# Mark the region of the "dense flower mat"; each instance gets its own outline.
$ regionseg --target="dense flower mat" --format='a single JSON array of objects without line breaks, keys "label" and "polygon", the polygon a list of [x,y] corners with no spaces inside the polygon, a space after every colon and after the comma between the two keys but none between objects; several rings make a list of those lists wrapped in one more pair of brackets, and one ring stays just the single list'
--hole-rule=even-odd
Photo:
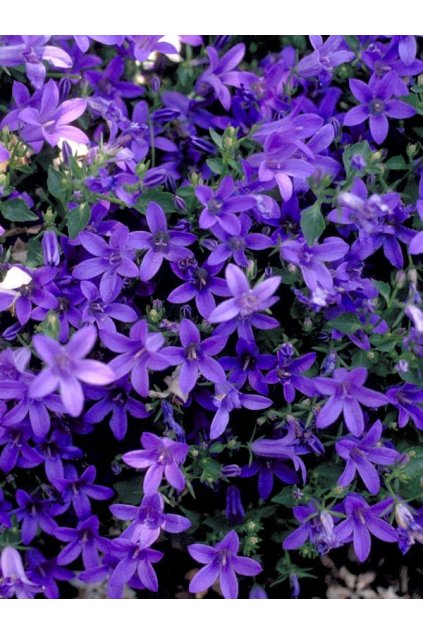
[{"label": "dense flower mat", "polygon": [[421,502],[423,405],[423,305],[418,289],[423,254],[423,68],[417,39],[411,36],[238,38],[187,36],[3,36],[0,45],[0,243],[0,597],[7,598],[75,597],[76,588],[101,587],[110,598],[162,596],[252,598],[299,596],[301,580],[313,576],[320,555],[337,552],[366,563],[373,548],[418,549],[423,541]]}]

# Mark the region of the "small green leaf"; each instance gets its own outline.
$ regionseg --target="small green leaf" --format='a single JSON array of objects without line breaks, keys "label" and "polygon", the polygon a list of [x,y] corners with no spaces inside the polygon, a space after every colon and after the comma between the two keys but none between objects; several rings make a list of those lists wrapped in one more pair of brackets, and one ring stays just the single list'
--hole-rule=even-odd
[{"label": "small green leaf", "polygon": [[58,200],[59,200],[64,206],[69,198],[69,184],[61,173],[55,170],[50,166],[48,170],[48,174],[47,185],[48,189],[52,196]]},{"label": "small green leaf", "polygon": [[407,170],[409,166],[405,160],[402,156],[395,156],[390,159],[384,164],[386,169],[387,168],[391,170],[396,170],[400,171]]},{"label": "small green leaf", "polygon": [[222,149],[222,137],[213,130],[213,128],[209,128],[209,133],[212,139],[216,145],[219,149]]},{"label": "small green leaf", "polygon": [[221,159],[215,158],[211,158],[206,161],[206,162],[208,166],[212,171],[214,173],[218,175],[220,175],[223,173],[224,167]]},{"label": "small green leaf", "polygon": [[325,228],[325,221],[320,209],[320,203],[316,202],[313,206],[303,212],[301,215],[300,225],[305,238],[309,246],[313,245],[323,232]]},{"label": "small green leaf", "polygon": [[135,208],[142,213],[145,213],[147,207],[150,202],[154,202],[158,204],[162,208],[165,213],[171,213],[175,211],[173,200],[173,195],[160,189],[154,189],[143,192],[136,204]]},{"label": "small green leaf", "polygon": [[15,198],[0,202],[0,211],[3,216],[10,221],[15,222],[21,222],[34,221],[39,220],[38,216],[31,211],[27,205],[21,198]]},{"label": "small green leaf", "polygon": [[390,285],[384,282],[372,279],[373,284],[380,294],[385,300],[387,302],[389,301],[390,297],[391,290]]},{"label": "small green leaf", "polygon": [[346,334],[350,334],[354,333],[359,329],[363,328],[363,325],[358,318],[354,313],[345,313],[327,322],[329,328],[338,330],[342,333]]},{"label": "small green leaf", "polygon": [[91,215],[90,208],[87,202],[84,202],[76,208],[72,210],[67,212],[67,225],[70,239],[76,238],[79,233],[86,227],[90,219]]},{"label": "small green leaf", "polygon": [[35,268],[43,264],[43,258],[41,245],[40,240],[36,237],[32,237],[28,242],[27,251],[27,255],[25,263],[26,267]]}]

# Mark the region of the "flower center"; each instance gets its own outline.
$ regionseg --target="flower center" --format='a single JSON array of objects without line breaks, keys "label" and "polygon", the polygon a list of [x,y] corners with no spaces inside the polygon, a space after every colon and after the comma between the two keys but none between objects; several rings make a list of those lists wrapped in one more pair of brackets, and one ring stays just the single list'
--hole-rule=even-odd
[{"label": "flower center", "polygon": [[169,243],[169,236],[168,232],[163,231],[159,231],[154,234],[152,241],[155,251],[160,252],[167,252]]},{"label": "flower center", "polygon": [[385,103],[381,100],[379,99],[375,99],[370,102],[369,107],[371,113],[375,115],[378,115],[384,112],[385,108]]},{"label": "flower center", "polygon": [[251,289],[249,292],[243,294],[238,300],[240,308],[240,313],[241,317],[247,317],[258,311],[258,305],[257,298]]}]

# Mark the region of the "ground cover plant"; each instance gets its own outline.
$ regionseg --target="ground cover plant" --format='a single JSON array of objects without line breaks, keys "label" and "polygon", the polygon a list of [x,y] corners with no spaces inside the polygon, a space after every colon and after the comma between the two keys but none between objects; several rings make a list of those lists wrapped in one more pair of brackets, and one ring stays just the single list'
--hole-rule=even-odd
[{"label": "ground cover plant", "polygon": [[423,247],[423,68],[420,39],[412,36],[253,36],[2,36],[0,44],[0,598],[314,598],[376,598],[384,594],[417,598],[421,581],[417,555],[423,542],[421,491],[423,476],[423,302],[419,292]]}]

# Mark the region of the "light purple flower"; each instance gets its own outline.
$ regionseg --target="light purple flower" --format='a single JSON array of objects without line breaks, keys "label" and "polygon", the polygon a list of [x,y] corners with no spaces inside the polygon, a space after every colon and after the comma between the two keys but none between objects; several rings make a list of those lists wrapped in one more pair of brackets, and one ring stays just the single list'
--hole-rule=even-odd
[{"label": "light purple flower", "polygon": [[38,333],[33,338],[34,347],[38,355],[48,367],[43,368],[29,387],[29,397],[39,399],[50,394],[59,388],[62,401],[67,412],[73,416],[80,416],[84,403],[84,395],[81,382],[93,385],[106,385],[112,382],[116,378],[112,369],[103,363],[95,360],[88,360],[84,358],[94,347],[96,340],[96,329],[92,326],[87,326],[75,333],[67,344],[62,346],[52,338]]},{"label": "light purple flower", "polygon": [[144,494],[149,495],[154,494],[160,485],[163,477],[167,480],[168,484],[173,487],[178,491],[184,490],[185,482],[185,478],[180,466],[185,460],[189,450],[189,446],[184,443],[174,441],[168,438],[162,438],[148,432],[144,432],[141,437],[141,443],[144,449],[127,452],[122,456],[125,463],[134,468],[147,469],[144,479],[143,486]]},{"label": "light purple flower", "polygon": [[236,575],[257,576],[262,570],[261,565],[256,561],[248,557],[239,556],[239,537],[233,529],[224,538],[213,547],[202,544],[193,544],[187,548],[192,558],[205,566],[195,574],[190,583],[189,591],[193,593],[202,592],[210,588],[218,579],[224,599],[238,599],[238,581]]}]

